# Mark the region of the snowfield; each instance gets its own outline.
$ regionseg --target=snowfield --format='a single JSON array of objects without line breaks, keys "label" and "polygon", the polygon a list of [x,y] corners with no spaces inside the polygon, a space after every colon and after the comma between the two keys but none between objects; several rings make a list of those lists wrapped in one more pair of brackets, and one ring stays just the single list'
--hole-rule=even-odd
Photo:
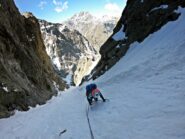
[{"label": "snowfield", "polygon": [[[182,14],[177,21],[168,23],[159,31],[151,35],[140,44],[134,43],[125,56],[116,65],[95,81],[104,96],[111,101],[105,102],[99,102],[90,108],[88,114],[93,134],[95,139],[185,139],[185,36],[185,9],[181,9],[177,11],[182,13]],[[64,92],[60,92],[58,96],[53,98],[44,105],[33,108],[27,112],[18,112],[12,117],[5,119],[0,119],[0,138],[3,139],[92,139],[89,128],[86,115],[86,111],[88,107],[85,95],[85,85],[80,87],[72,88]],[[67,131],[59,136],[59,133],[66,129]]]}]

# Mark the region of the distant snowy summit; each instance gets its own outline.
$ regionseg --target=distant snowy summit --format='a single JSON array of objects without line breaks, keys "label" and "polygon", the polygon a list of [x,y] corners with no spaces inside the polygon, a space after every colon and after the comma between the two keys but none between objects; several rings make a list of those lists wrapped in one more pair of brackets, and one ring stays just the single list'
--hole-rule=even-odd
[{"label": "distant snowy summit", "polygon": [[99,16],[94,15],[88,12],[83,12],[85,11],[78,13],[77,13],[72,16],[68,21],[75,21],[75,19],[78,23],[78,21],[85,22],[91,22],[89,21],[96,22],[105,22],[118,20],[119,17],[111,16],[107,15]]},{"label": "distant snowy summit", "polygon": [[79,31],[81,34],[85,36],[93,47],[98,51],[103,44],[113,32],[113,30],[118,21],[118,17],[116,17],[105,15],[101,17],[98,17],[94,16],[88,12],[81,12],[76,14],[66,21],[62,23],[65,24],[70,28],[72,28]]},{"label": "distant snowy summit", "polygon": [[92,15],[88,12],[79,12],[81,13],[77,13],[72,16],[69,20],[69,21],[73,21],[74,23],[74,21],[79,22],[90,22],[97,19],[96,18],[96,17]]}]

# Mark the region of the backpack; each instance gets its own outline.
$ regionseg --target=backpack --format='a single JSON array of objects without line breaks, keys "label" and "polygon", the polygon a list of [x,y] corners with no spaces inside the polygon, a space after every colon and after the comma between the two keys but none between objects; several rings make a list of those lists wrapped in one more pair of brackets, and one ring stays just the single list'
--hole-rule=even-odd
[{"label": "backpack", "polygon": [[97,85],[95,84],[91,84],[91,89],[93,90],[97,88]]},{"label": "backpack", "polygon": [[86,91],[88,92],[93,90],[97,88],[97,85],[93,83],[94,84],[90,84],[86,86]]}]

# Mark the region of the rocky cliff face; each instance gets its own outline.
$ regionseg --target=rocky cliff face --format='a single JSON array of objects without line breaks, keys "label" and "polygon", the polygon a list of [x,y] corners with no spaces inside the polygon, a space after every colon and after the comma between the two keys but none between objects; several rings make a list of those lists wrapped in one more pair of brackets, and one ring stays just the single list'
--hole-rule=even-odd
[{"label": "rocky cliff face", "polygon": [[91,77],[94,79],[98,77],[104,73],[104,72],[110,68],[126,53],[130,46],[133,42],[141,42],[148,36],[158,30],[167,23],[174,20],[178,19],[179,15],[180,14],[175,11],[179,8],[177,7],[180,6],[185,7],[185,1],[183,0],[175,0],[177,1],[169,0],[128,0],[127,2],[127,6],[126,6],[118,23],[114,29],[114,32],[110,38],[103,44],[100,50],[101,58],[100,62],[98,64],[92,72],[90,77],[87,77],[83,79],[86,80],[90,78]]},{"label": "rocky cliff face", "polygon": [[67,21],[63,23],[59,24],[50,23],[44,20],[40,20],[41,31],[46,48],[48,54],[52,60],[56,68],[60,74],[68,83],[68,84],[72,84],[79,85],[82,79],[85,75],[89,74],[95,65],[99,61],[100,57],[98,53],[100,47],[103,43],[111,34],[117,22],[117,18],[105,16],[100,19],[93,16],[87,12],[82,12],[75,15]]},{"label": "rocky cliff face", "polygon": [[56,89],[54,85],[54,81],[60,89],[65,89],[65,83],[61,80],[59,76],[55,74],[54,70],[51,64],[51,62],[45,51],[45,47],[42,40],[38,21],[32,14],[28,13],[23,16],[21,16],[13,1],[14,0],[0,0],[0,118],[10,116],[13,112],[14,109],[23,110],[28,110],[30,106],[34,106],[37,104],[43,104],[55,94],[56,94]]},{"label": "rocky cliff face", "polygon": [[90,13],[86,12],[81,12],[77,14],[76,14],[67,21],[63,23],[65,24],[70,28],[72,28],[79,31],[81,34],[85,36],[93,47],[98,51],[102,45],[108,38],[112,33],[115,26],[118,20],[118,18],[116,17],[104,16],[100,18],[93,16]]},{"label": "rocky cliff face", "polygon": [[69,83],[67,84],[73,84],[78,85],[81,81],[83,77],[84,76],[88,74],[89,74],[90,70],[92,70],[92,65],[98,60],[98,55],[95,49],[91,46],[89,42],[81,33],[76,30],[72,29],[63,24],[58,24],[50,23],[46,21],[42,20],[40,20],[41,31],[46,48],[46,50],[48,54],[53,62],[53,63],[59,72],[62,77]]}]

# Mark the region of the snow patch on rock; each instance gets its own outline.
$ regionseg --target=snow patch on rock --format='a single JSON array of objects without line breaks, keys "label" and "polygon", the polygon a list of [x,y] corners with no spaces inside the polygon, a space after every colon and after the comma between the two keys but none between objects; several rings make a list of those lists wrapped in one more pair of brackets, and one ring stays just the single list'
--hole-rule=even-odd
[{"label": "snow patch on rock", "polygon": [[125,38],[124,25],[122,25],[121,29],[111,37],[116,41],[119,41],[124,39]]}]

